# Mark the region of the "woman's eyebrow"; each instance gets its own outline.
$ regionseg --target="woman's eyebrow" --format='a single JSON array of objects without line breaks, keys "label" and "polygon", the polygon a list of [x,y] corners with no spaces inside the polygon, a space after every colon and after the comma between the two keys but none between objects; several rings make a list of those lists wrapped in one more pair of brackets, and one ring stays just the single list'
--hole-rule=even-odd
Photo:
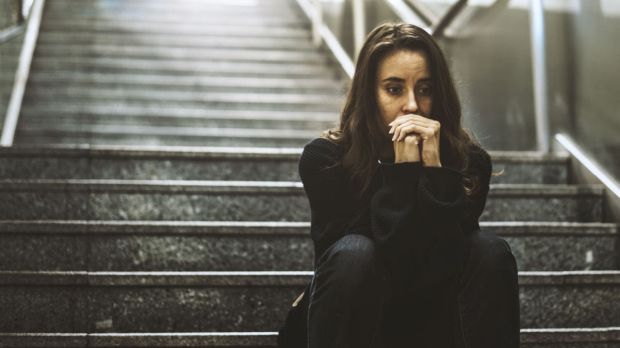
[{"label": "woman's eyebrow", "polygon": [[402,83],[406,80],[398,77],[389,77],[384,79],[383,78],[382,82],[397,82]]},{"label": "woman's eyebrow", "polygon": [[[393,77],[388,77],[382,80],[382,82],[391,82],[404,83],[405,81],[405,79],[397,77],[395,77],[391,76]],[[416,81],[416,83],[423,82],[431,82],[431,78],[429,77],[425,77]]]}]

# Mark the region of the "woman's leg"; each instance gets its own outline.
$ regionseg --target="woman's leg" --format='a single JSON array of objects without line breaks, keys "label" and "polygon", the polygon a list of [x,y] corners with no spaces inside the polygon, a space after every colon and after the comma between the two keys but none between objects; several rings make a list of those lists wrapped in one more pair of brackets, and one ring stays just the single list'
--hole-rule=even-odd
[{"label": "woman's leg", "polygon": [[507,243],[502,239],[493,234],[474,231],[469,241],[470,245],[469,253],[464,265],[464,269],[460,280],[457,300],[459,313],[463,347],[468,348],[493,348],[497,347],[508,348],[519,348],[519,302],[518,275],[516,262]]},{"label": "woman's leg", "polygon": [[387,295],[388,287],[384,269],[378,260],[374,243],[371,239],[362,235],[352,234],[343,237],[332,245],[319,259],[315,272],[310,291],[310,301],[308,313],[308,347],[313,348],[358,348],[371,347],[377,344],[378,329],[383,309],[383,303]]}]

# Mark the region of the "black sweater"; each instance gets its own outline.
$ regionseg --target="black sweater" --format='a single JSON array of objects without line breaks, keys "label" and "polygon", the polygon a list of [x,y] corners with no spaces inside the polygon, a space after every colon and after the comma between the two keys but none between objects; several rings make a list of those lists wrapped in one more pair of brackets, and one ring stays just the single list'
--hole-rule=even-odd
[{"label": "black sweater", "polygon": [[299,162],[299,173],[311,206],[311,235],[315,249],[315,263],[330,245],[346,234],[356,233],[365,235],[373,239],[388,268],[390,279],[397,284],[404,285],[406,289],[429,290],[435,289],[460,271],[466,252],[466,234],[479,228],[478,219],[484,208],[488,191],[491,172],[491,161],[488,153],[478,146],[470,148],[468,174],[477,177],[480,187],[476,194],[468,197],[464,191],[462,181],[463,173],[447,167],[424,167],[420,162],[410,163],[377,163],[378,169],[370,187],[361,199],[354,194],[350,178],[339,163],[343,153],[339,146],[323,138],[317,138],[306,144]]}]

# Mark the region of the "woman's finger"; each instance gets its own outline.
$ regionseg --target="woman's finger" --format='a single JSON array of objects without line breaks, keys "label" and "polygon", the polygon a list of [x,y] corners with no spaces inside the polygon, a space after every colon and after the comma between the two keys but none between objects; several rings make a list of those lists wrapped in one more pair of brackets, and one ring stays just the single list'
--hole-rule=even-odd
[{"label": "woman's finger", "polygon": [[399,138],[402,132],[403,127],[407,126],[407,125],[411,124],[411,121],[406,123],[400,124],[394,128],[394,134],[392,138],[392,142],[393,141]]},{"label": "woman's finger", "polygon": [[399,141],[403,139],[408,134],[414,132],[421,136],[425,140],[426,140],[436,135],[435,129],[427,127],[422,125],[418,122],[414,121],[410,121],[397,127],[394,135],[393,140],[397,139]]},{"label": "woman's finger", "polygon": [[399,139],[399,141],[403,139],[409,134],[415,132],[418,137],[420,137],[425,140],[432,136],[433,132],[432,130],[415,124],[408,124],[410,125],[403,126],[400,131],[398,141]]},{"label": "woman's finger", "polygon": [[391,122],[387,125],[393,126],[392,125],[403,123],[410,120],[419,120],[420,122],[424,122],[429,124],[430,125],[437,121],[433,119],[425,117],[420,115],[414,114],[405,114],[407,115],[402,115],[397,117]]},{"label": "woman's finger", "polygon": [[393,121],[389,123],[390,126],[395,127],[405,122],[412,120],[413,114],[406,114],[408,115],[404,115],[396,117]]}]

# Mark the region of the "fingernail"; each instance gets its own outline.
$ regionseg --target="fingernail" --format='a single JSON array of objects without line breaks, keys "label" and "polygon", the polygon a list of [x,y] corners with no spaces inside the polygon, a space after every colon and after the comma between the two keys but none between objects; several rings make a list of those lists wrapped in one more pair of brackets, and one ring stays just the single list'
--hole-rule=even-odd
[{"label": "fingernail", "polygon": [[390,129],[389,134],[393,134],[394,130],[392,129]]}]

